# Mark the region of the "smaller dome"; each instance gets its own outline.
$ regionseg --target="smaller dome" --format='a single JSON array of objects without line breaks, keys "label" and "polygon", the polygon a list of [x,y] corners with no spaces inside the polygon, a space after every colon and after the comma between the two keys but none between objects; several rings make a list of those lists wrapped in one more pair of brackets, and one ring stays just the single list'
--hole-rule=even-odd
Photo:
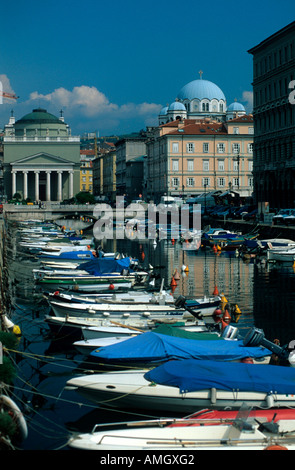
[{"label": "smaller dome", "polygon": [[169,107],[169,111],[186,111],[186,109],[184,105],[180,102],[178,101],[176,101],[172,103]]},{"label": "smaller dome", "polygon": [[233,103],[232,103],[228,106],[227,111],[241,112],[245,112],[246,111],[244,106],[241,103],[235,102]]},{"label": "smaller dome", "polygon": [[166,115],[168,110],[168,106],[164,107],[163,107],[160,112],[159,115],[161,116],[162,115]]}]

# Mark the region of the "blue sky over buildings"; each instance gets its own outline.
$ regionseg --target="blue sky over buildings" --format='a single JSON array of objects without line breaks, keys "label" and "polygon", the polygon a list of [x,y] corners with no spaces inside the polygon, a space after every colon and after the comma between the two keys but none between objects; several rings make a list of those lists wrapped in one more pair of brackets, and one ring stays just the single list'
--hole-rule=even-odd
[{"label": "blue sky over buildings", "polygon": [[16,93],[20,97],[17,102],[5,101],[0,107],[0,129],[7,122],[12,108],[17,119],[40,105],[57,116],[63,108],[65,120],[71,125],[73,134],[96,131],[101,135],[119,134],[136,131],[157,123],[157,116],[162,107],[173,102],[181,88],[189,82],[199,78],[199,70],[203,72],[202,77],[217,84],[225,94],[228,105],[236,99],[244,104],[250,113],[252,109],[252,56],[247,53],[249,49],[294,20],[294,0],[266,0],[239,2],[232,0],[204,2],[197,0],[175,1],[151,0],[147,2],[128,0],[115,0],[108,2],[97,0],[71,0],[44,2],[15,0],[12,5],[7,2],[1,6],[0,51],[0,77],[4,91]]}]

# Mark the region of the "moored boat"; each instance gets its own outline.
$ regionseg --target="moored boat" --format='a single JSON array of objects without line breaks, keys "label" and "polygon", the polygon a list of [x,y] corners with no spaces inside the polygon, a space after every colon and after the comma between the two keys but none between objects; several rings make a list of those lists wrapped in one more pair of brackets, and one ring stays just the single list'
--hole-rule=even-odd
[{"label": "moored boat", "polygon": [[192,413],[201,408],[238,410],[245,402],[249,407],[265,408],[286,407],[295,407],[295,369],[291,367],[269,365],[188,359],[169,361],[151,370],[128,370],[87,375],[74,377],[67,382],[67,387],[74,390],[91,401],[114,408],[139,409],[175,412],[176,409],[181,414]]},{"label": "moored boat", "polygon": [[204,450],[266,450],[270,449],[282,450],[295,450],[295,410],[283,410],[279,409],[267,410],[243,410],[233,411],[204,410],[183,418],[164,418],[156,420],[146,420],[95,425],[91,432],[79,434],[71,437],[68,442],[69,447],[82,450],[164,450],[169,451],[173,449],[177,449],[182,452],[187,449]]}]

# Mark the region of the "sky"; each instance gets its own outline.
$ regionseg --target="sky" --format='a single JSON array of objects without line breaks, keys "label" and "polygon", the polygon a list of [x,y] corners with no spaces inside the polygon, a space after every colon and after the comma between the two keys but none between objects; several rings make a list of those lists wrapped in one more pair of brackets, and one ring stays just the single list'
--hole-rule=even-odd
[{"label": "sky", "polygon": [[247,51],[294,20],[294,0],[252,0],[242,1],[226,0],[222,1],[176,0],[150,0],[146,2],[139,0],[83,0],[70,0],[43,2],[32,0],[14,0],[14,2],[3,2],[0,11],[1,22],[0,33],[0,80],[4,91],[19,96],[18,100],[5,100],[0,106],[0,129],[8,122],[12,110],[17,120],[36,108],[42,107],[58,117],[63,109],[65,122],[70,124],[73,136],[95,131],[100,136],[118,135],[140,131],[148,126],[157,125],[159,113],[162,107],[173,102],[182,87],[193,80],[200,78],[199,71],[203,72],[202,78],[216,83],[225,94],[228,105],[236,100],[244,104],[248,113],[252,111],[252,78],[253,74],[252,57]]}]

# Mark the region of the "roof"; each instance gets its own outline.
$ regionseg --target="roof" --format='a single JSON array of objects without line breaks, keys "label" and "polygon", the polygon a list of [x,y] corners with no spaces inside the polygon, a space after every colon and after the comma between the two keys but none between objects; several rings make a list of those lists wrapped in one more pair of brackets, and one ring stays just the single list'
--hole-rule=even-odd
[{"label": "roof", "polygon": [[191,100],[196,99],[202,100],[203,99],[207,99],[211,100],[213,99],[222,100],[226,101],[225,96],[222,91],[217,85],[210,81],[201,79],[196,80],[192,81],[185,85],[180,91],[177,98],[183,101],[183,100],[187,99]]},{"label": "roof", "polygon": [[[177,126],[178,121],[174,122],[174,128],[168,135],[211,135],[222,134],[227,135],[227,130],[223,123],[216,123],[200,121],[196,121],[187,119],[188,120],[184,120],[184,126],[179,128]],[[169,124],[161,126],[164,127],[170,127],[173,123],[169,123]]]},{"label": "roof", "polygon": [[60,119],[52,114],[47,112],[46,110],[41,108],[36,108],[38,109],[35,109],[30,113],[21,118],[20,120],[16,121],[16,125],[26,123],[31,124],[35,123],[42,124],[49,123],[64,124]]},{"label": "roof", "polygon": [[230,123],[234,122],[235,123],[252,123],[252,125],[254,121],[253,119],[253,115],[251,114],[247,114],[249,115],[245,115],[229,120],[231,121],[227,121]]},{"label": "roof", "polygon": [[287,33],[290,31],[295,30],[295,21],[292,22],[276,32],[261,42],[257,45],[248,50],[248,53],[253,54],[259,50],[259,49],[263,49],[267,44],[276,39],[279,38],[282,34]]},{"label": "roof", "polygon": [[228,106],[227,111],[245,111],[245,108],[242,104],[238,102],[234,102],[232,103]]}]

